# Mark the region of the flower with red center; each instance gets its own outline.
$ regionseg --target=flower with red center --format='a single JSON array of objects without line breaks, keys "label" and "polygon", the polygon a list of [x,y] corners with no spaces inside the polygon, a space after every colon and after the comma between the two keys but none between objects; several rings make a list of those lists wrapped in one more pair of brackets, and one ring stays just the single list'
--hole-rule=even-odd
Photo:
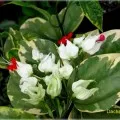
[{"label": "flower with red center", "polygon": [[61,38],[62,39],[58,40],[58,44],[62,44],[66,45],[67,44],[67,40],[70,40],[72,38],[73,34],[71,31],[70,33],[69,33]]},{"label": "flower with red center", "polygon": [[7,67],[7,69],[11,71],[15,71],[17,68],[17,62],[16,58],[11,58],[10,63]]},{"label": "flower with red center", "polygon": [[99,50],[105,39],[105,36],[102,34],[98,35],[90,36],[87,36],[80,44],[81,48],[82,46],[83,51],[87,52],[88,54],[92,55],[99,51]]}]

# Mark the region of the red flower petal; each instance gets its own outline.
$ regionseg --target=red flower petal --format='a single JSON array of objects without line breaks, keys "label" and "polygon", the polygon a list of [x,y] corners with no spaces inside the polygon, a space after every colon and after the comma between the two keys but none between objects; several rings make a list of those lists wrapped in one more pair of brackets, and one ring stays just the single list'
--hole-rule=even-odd
[{"label": "red flower petal", "polygon": [[58,40],[58,44],[62,44],[66,45],[67,41],[67,36],[63,36],[62,39]]},{"label": "red flower petal", "polygon": [[105,39],[105,37],[102,33],[99,37],[99,39],[95,42],[104,41]]},{"label": "red flower petal", "polygon": [[17,68],[17,62],[16,58],[11,58],[10,63],[7,67],[8,70],[15,71]]},{"label": "red flower petal", "polygon": [[73,34],[71,31],[69,34],[68,32],[67,39],[70,40],[72,38]]},{"label": "red flower petal", "polygon": [[73,35],[73,33],[71,32],[69,33],[65,36],[64,36],[59,40],[58,41],[59,46],[61,44],[67,45],[65,44],[67,44],[67,40],[71,40],[70,39]]},{"label": "red flower petal", "polygon": [[10,62],[12,63],[16,63],[17,64],[16,60],[17,62],[16,58],[11,58]]}]

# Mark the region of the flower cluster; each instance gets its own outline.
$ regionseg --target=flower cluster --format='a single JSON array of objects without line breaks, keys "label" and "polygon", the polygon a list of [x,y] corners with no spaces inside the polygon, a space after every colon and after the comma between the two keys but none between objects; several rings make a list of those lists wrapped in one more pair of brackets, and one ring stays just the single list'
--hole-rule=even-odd
[{"label": "flower cluster", "polygon": [[[32,66],[29,64],[19,62],[15,59],[13,58],[10,63],[8,67],[9,70],[13,71],[15,70],[21,78],[19,87],[20,87],[22,93],[26,94],[31,98],[29,99],[22,99],[32,104],[37,104],[42,100],[44,99],[45,95],[46,94],[47,94],[53,98],[59,95],[60,95],[62,88],[62,81],[65,80],[69,80],[69,78],[74,68],[73,67],[70,63],[72,63],[70,61],[78,57],[79,53],[79,50],[82,48],[83,51],[86,52],[91,55],[96,53],[99,50],[105,39],[105,37],[102,33],[101,35],[89,36],[85,37],[84,35],[81,37],[73,39],[73,42],[70,41],[71,36],[72,38],[72,33],[69,33],[69,34],[60,39],[58,42],[60,45],[58,48],[58,53],[60,57],[59,60],[56,60],[56,58],[55,54],[51,53],[45,54],[43,53],[37,48],[32,49],[32,59],[36,61],[37,64],[38,62],[38,67],[37,67],[40,72],[44,73],[45,77],[42,78],[43,81],[46,85],[46,91],[43,87],[42,84],[40,84],[38,79],[34,76]],[[87,89],[88,85],[92,82],[94,82],[94,80],[77,80],[79,81],[75,81],[72,85],[73,97],[75,97],[78,99],[83,100],[87,99],[93,95],[98,89],[98,88]]]},{"label": "flower cluster", "polygon": [[7,69],[9,69],[11,71],[16,71],[19,76],[21,77],[19,86],[21,90],[22,93],[27,94],[30,98],[31,99],[27,99],[23,98],[23,100],[28,102],[29,103],[34,104],[34,105],[39,103],[39,101],[43,100],[43,99],[45,95],[45,91],[42,86],[42,85],[38,83],[38,79],[36,77],[32,77],[33,71],[33,69],[31,65],[29,64],[19,62],[14,58],[12,58],[9,65],[8,65]]}]

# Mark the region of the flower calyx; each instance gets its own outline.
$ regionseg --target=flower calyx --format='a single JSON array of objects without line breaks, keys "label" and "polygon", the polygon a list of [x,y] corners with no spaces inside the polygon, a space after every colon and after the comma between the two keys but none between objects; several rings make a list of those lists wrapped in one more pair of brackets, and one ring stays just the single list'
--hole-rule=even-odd
[{"label": "flower calyx", "polygon": [[62,39],[58,40],[58,43],[59,45],[62,44],[66,45],[67,44],[67,40],[70,40],[72,38],[73,34],[71,31],[70,33],[69,33],[61,38]]},{"label": "flower calyx", "polygon": [[18,65],[17,64],[17,59],[13,57],[13,58],[10,59],[10,62],[8,66],[7,67],[8,70],[13,71],[17,70]]}]

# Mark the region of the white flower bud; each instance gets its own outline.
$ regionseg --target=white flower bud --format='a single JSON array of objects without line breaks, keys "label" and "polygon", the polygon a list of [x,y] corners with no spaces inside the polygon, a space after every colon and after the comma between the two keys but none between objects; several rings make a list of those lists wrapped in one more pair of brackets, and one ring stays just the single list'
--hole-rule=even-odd
[{"label": "white flower bud", "polygon": [[59,77],[52,74],[53,75],[47,76],[46,75],[45,82],[47,86],[47,94],[48,94],[53,98],[59,95],[61,92],[62,87],[61,80]]}]

